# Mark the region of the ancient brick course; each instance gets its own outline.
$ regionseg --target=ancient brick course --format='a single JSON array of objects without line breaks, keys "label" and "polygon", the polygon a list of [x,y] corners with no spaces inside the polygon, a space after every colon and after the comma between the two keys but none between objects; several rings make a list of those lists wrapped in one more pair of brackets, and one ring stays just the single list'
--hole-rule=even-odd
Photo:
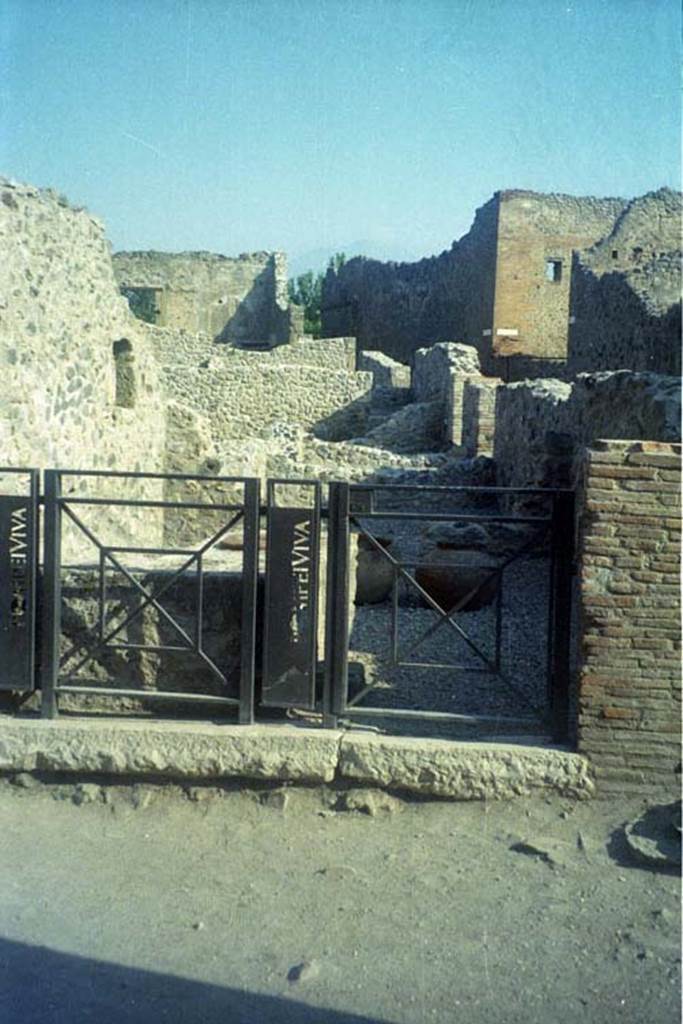
[{"label": "ancient brick course", "polygon": [[679,565],[681,520],[671,512],[680,504],[681,444],[629,441],[598,441],[586,451],[579,472],[585,501],[581,527],[581,555],[580,578],[582,634],[578,705],[578,749],[591,757],[600,790],[604,793],[660,789],[679,792],[680,783],[680,700],[681,694]]}]

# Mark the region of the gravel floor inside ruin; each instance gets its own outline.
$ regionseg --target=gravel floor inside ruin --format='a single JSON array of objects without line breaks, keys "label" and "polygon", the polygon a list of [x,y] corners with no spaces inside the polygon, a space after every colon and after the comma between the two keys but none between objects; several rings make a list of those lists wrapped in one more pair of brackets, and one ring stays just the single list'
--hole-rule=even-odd
[{"label": "gravel floor inside ruin", "polygon": [[[349,660],[363,665],[366,683],[373,682],[378,688],[360,702],[366,706],[430,710],[475,715],[535,717],[545,706],[547,682],[547,611],[549,564],[547,559],[529,558],[506,569],[504,575],[501,624],[501,676],[488,671],[482,660],[453,628],[444,622],[428,636],[429,631],[439,622],[439,615],[430,608],[418,606],[416,601],[399,605],[397,625],[399,661],[427,663],[425,667],[402,667],[391,663],[391,601],[356,608],[350,637]],[[454,619],[480,651],[492,662],[495,656],[495,605],[477,611],[460,613]],[[449,667],[431,668],[429,663],[459,666],[457,671]]]}]

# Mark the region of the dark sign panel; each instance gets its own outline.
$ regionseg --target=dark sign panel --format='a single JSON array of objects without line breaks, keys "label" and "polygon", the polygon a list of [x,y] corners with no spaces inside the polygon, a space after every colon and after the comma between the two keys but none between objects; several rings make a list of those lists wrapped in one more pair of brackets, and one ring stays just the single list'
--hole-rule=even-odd
[{"label": "dark sign panel", "polygon": [[319,515],[315,508],[281,508],[271,505],[268,514],[262,703],[267,706],[313,708],[315,703],[315,685],[318,581],[319,559]]},{"label": "dark sign panel", "polygon": [[26,691],[34,688],[33,670],[35,625],[35,515],[32,500],[26,497],[0,496],[0,690]]}]

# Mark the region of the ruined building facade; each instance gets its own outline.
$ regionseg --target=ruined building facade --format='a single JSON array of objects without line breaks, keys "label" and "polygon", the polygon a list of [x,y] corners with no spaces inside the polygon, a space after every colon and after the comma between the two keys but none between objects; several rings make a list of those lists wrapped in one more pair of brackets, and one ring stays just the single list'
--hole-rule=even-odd
[{"label": "ruined building facade", "polygon": [[539,376],[564,376],[581,371],[624,368],[668,373],[679,372],[681,194],[663,189],[633,200],[582,198],[514,190],[499,192],[477,212],[471,230],[443,254],[413,263],[384,263],[359,257],[326,274],[322,298],[323,334],[356,335],[360,349],[377,349],[403,362],[410,362],[416,349],[438,342],[457,340],[477,347],[484,372],[508,380]]},{"label": "ruined building facade", "polygon": [[158,326],[181,329],[193,333],[204,333],[219,342],[272,346],[286,342],[298,332],[297,309],[289,306],[287,294],[287,262],[284,253],[258,252],[232,257],[206,252],[167,253],[151,251],[117,252],[113,258],[114,271],[121,290],[138,316]]}]

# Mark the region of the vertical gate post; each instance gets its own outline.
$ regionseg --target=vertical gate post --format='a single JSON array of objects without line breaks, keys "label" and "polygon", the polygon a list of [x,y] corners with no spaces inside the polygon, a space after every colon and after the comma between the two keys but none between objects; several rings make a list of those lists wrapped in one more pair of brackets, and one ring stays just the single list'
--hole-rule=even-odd
[{"label": "vertical gate post", "polygon": [[241,661],[238,720],[240,724],[252,724],[254,720],[255,685],[256,622],[259,552],[260,520],[260,479],[247,479],[244,484],[243,555],[242,576],[241,637]]},{"label": "vertical gate post", "polygon": [[43,571],[42,653],[41,678],[41,716],[55,719],[58,714],[57,692],[60,661],[61,611],[61,516],[62,512],[59,500],[61,493],[61,475],[59,470],[46,470],[44,476],[44,548]]},{"label": "vertical gate post", "polygon": [[569,730],[569,696],[571,676],[570,660],[571,649],[572,581],[574,563],[575,501],[573,492],[563,491],[556,494],[553,499],[552,526],[552,546],[555,571],[552,583],[554,588],[552,641],[551,711],[552,717],[553,739],[558,742],[566,741]]},{"label": "vertical gate post", "polygon": [[349,483],[334,482],[329,485],[329,502],[326,611],[324,690],[323,701],[323,724],[328,727],[336,727],[338,715],[343,713],[347,697],[348,653],[349,539]]}]

